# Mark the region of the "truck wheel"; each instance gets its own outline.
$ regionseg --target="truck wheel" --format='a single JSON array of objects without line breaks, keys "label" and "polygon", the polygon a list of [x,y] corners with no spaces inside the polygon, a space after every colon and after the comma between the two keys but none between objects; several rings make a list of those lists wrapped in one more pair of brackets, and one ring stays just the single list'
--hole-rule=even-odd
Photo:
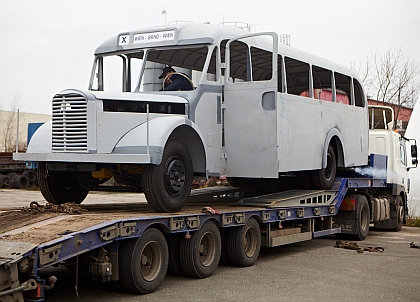
[{"label": "truck wheel", "polygon": [[355,212],[357,223],[356,221],[357,227],[357,233],[352,236],[356,240],[360,240],[360,241],[364,240],[367,236],[369,231],[370,219],[370,211],[368,202],[365,196],[363,195],[359,195],[359,199],[357,200],[356,209],[356,214]]},{"label": "truck wheel", "polygon": [[163,155],[162,162],[158,165],[145,165],[143,172],[143,184],[145,196],[150,206],[157,212],[176,212],[182,209],[191,191],[193,170],[192,162],[190,154],[184,143],[176,139],[172,139],[167,142]]},{"label": "truck wheel", "polygon": [[28,179],[31,184],[35,182],[37,177],[37,175],[35,171],[33,170],[26,170],[22,175],[27,177]]},{"label": "truck wheel", "polygon": [[166,274],[168,263],[168,247],[164,235],[156,229],[150,228],[144,232],[140,238],[124,240],[120,242],[119,251],[119,264],[120,270],[119,274],[120,278],[119,283],[125,290],[135,293],[145,294],[150,293],[158,289]]},{"label": "truck wheel", "polygon": [[[391,219],[395,220],[394,221],[394,226],[393,230],[398,232],[402,230],[404,215],[404,209],[403,202],[401,196],[397,196],[395,200],[395,205],[396,209],[395,210],[391,209],[391,213],[391,217],[396,217]],[[393,212],[394,210],[394,213],[392,213]]]},{"label": "truck wheel", "polygon": [[11,186],[12,185],[11,178],[10,180],[9,176],[5,175],[0,175],[0,188],[7,188]]},{"label": "truck wheel", "polygon": [[327,190],[333,186],[336,174],[337,165],[336,162],[335,154],[334,150],[330,144],[327,151],[327,163],[326,167],[319,170],[311,171],[314,189]]},{"label": "truck wheel", "polygon": [[90,190],[85,189],[77,180],[72,174],[68,172],[48,171],[45,162],[38,162],[38,181],[41,192],[47,202],[55,204],[63,204],[69,202],[73,202],[79,204],[83,202]]},{"label": "truck wheel", "polygon": [[245,225],[239,227],[235,227],[230,229],[228,235],[227,245],[227,249],[230,261],[233,265],[238,266],[244,267],[251,266],[256,262],[259,255],[261,244],[261,236],[259,224],[255,218],[250,218]]},{"label": "truck wheel", "polygon": [[217,226],[211,221],[207,221],[202,225],[201,229],[192,234],[190,239],[183,238],[181,242],[181,264],[185,273],[189,276],[197,278],[205,278],[211,276],[217,267],[220,259],[221,251],[221,237]]}]

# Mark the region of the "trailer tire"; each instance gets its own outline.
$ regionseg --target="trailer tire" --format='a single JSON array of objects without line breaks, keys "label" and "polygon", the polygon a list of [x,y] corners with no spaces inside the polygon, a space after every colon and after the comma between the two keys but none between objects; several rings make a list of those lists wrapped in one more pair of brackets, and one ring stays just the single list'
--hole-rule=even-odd
[{"label": "trailer tire", "polygon": [[143,172],[143,184],[145,196],[150,206],[157,212],[176,212],[182,209],[191,191],[193,177],[193,169],[192,160],[188,149],[183,142],[177,139],[170,139],[167,143],[163,153],[162,162],[158,165],[145,165]]},{"label": "trailer tire", "polygon": [[229,231],[227,243],[228,244],[227,249],[230,260],[232,264],[236,266],[245,267],[252,266],[257,260],[259,255],[261,244],[261,236],[260,227],[256,219],[251,217],[244,226],[237,227],[231,228]]},{"label": "trailer tire", "polygon": [[53,204],[63,204],[68,202],[72,202],[79,204],[83,202],[90,190],[84,188],[70,172],[48,171],[47,167],[45,162],[38,162],[38,172],[37,176],[40,190],[46,201]]},{"label": "trailer tire", "polygon": [[357,232],[352,236],[356,240],[361,240],[359,241],[365,240],[367,236],[369,231],[370,219],[370,210],[369,205],[367,199],[364,195],[359,195],[358,201],[356,205],[356,210],[355,215],[357,222],[356,221],[357,228]]},{"label": "trailer tire", "polygon": [[190,239],[183,238],[181,242],[181,264],[185,273],[189,276],[197,278],[205,278],[211,276],[217,267],[220,259],[221,251],[221,238],[219,230],[215,223],[209,220],[207,220],[199,230],[192,234]]},{"label": "trailer tire", "polygon": [[126,290],[130,292],[144,294],[150,293],[156,291],[162,282],[166,274],[168,266],[168,247],[164,235],[158,230],[154,228],[150,228],[144,232],[140,238],[124,240],[120,242],[119,251],[119,273],[120,277],[119,284]]},{"label": "trailer tire", "polygon": [[312,171],[311,176],[314,189],[327,190],[333,186],[335,179],[337,167],[335,153],[333,148],[330,144],[327,151],[327,163],[326,167],[321,169]]}]

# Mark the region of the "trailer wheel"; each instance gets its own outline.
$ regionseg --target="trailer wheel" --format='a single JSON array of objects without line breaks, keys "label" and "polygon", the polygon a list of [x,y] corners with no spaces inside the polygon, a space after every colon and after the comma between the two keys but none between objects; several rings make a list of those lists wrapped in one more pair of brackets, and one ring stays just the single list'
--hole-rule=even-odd
[{"label": "trailer wheel", "polygon": [[41,192],[47,202],[55,204],[63,204],[69,202],[73,202],[79,204],[83,202],[90,190],[85,189],[70,172],[48,171],[45,162],[38,162],[38,181]]},{"label": "trailer wheel", "polygon": [[[394,222],[394,226],[393,230],[398,232],[402,230],[404,215],[404,210],[403,201],[401,197],[402,196],[397,196],[395,200],[395,205],[396,209],[395,210],[391,209],[391,213],[391,217],[393,216],[396,218],[393,218]],[[396,212],[392,213],[394,210]]]},{"label": "trailer wheel", "polygon": [[201,228],[201,229],[192,234],[190,239],[183,238],[181,242],[181,264],[185,273],[189,276],[197,278],[205,278],[211,276],[217,267],[220,259],[221,251],[221,237],[217,226],[211,221],[206,221]]},{"label": "trailer wheel", "polygon": [[369,231],[370,219],[370,211],[368,202],[365,196],[363,195],[359,195],[359,198],[356,205],[356,214],[355,212],[357,223],[357,233],[353,235],[354,239],[362,241],[363,240],[367,237]]},{"label": "trailer wheel", "polygon": [[144,232],[140,238],[124,240],[120,242],[119,251],[119,257],[120,277],[119,284],[126,290],[135,293],[145,294],[150,293],[158,289],[166,274],[168,263],[168,247],[164,236],[158,229],[150,228]]},{"label": "trailer wheel", "polygon": [[157,212],[176,212],[182,209],[190,193],[192,184],[193,167],[190,154],[184,143],[176,139],[172,139],[167,142],[163,155],[162,162],[158,165],[145,165],[143,172],[143,184],[145,196],[150,206]]},{"label": "trailer wheel", "polygon": [[259,255],[261,244],[261,236],[259,224],[255,218],[250,218],[245,225],[239,227],[235,227],[229,230],[228,238],[227,242],[228,246],[227,247],[229,258],[232,264],[236,266],[246,267],[251,266],[257,261]]},{"label": "trailer wheel", "polygon": [[336,162],[335,154],[334,150],[330,144],[327,151],[327,163],[326,167],[319,170],[315,170],[311,172],[314,189],[328,190],[333,186],[336,174],[337,165]]}]

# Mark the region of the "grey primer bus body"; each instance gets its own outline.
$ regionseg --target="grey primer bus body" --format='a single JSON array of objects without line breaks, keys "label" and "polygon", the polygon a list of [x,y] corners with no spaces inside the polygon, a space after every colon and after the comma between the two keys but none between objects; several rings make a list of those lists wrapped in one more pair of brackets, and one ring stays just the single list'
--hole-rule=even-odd
[{"label": "grey primer bus body", "polygon": [[[81,203],[89,190],[97,189],[99,183],[113,177],[121,183],[144,190],[149,203],[156,211],[171,212],[182,209],[191,188],[190,182],[195,175],[208,177],[226,175],[230,183],[243,186],[256,179],[275,179],[288,172],[293,172],[303,179],[308,179],[313,188],[328,189],[335,177],[335,168],[367,165],[368,155],[368,127],[366,99],[358,78],[350,69],[279,43],[276,33],[262,33],[254,34],[232,27],[204,24],[179,24],[173,26],[155,27],[122,33],[100,45],[95,52],[95,58],[88,90],[64,90],[53,98],[53,119],[34,134],[26,154],[16,154],[14,158],[35,161],[45,166],[46,175],[54,174],[63,181],[59,184],[46,176],[41,190],[48,201],[58,203],[71,200]],[[166,64],[189,75],[195,87],[193,91],[160,91],[163,82],[157,78]],[[68,188],[71,181],[77,184],[68,191],[69,198],[64,199],[54,192],[53,185]]]}]

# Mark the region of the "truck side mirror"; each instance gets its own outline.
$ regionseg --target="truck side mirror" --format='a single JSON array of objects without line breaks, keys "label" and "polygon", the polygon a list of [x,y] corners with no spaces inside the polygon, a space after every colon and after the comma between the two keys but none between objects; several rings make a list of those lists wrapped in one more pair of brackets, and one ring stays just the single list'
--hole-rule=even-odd
[{"label": "truck side mirror", "polygon": [[411,157],[416,158],[417,158],[417,146],[415,145],[411,145]]}]

